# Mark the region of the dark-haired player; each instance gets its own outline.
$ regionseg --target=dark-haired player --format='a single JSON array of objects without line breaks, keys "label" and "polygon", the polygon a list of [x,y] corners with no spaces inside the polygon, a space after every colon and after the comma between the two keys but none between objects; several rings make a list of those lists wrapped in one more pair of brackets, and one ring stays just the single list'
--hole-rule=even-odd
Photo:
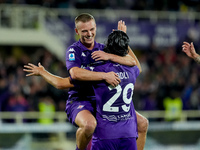
[{"label": "dark-haired player", "polygon": [[[96,114],[97,126],[95,132],[93,133],[92,146],[92,150],[137,150],[136,138],[138,137],[137,130],[137,119],[136,114],[133,103],[133,94],[135,82],[137,77],[141,71],[140,64],[136,57],[136,66],[132,67],[115,63],[111,61],[104,61],[90,67],[88,69],[99,72],[108,72],[113,71],[118,74],[121,81],[116,87],[109,85],[105,82],[101,81],[97,82],[93,82],[93,86],[96,98]],[[120,56],[126,56],[128,53],[128,47],[129,39],[127,35],[122,31],[113,31],[108,37],[107,43],[104,49],[104,53],[105,52],[113,54]]]}]

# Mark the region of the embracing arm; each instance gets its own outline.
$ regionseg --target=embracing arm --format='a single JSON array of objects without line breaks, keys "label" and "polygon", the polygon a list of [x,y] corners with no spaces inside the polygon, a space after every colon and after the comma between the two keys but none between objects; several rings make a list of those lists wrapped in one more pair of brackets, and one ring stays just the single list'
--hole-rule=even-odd
[{"label": "embracing arm", "polygon": [[[140,71],[141,74],[142,70],[142,69],[139,61],[134,53],[130,47],[129,45],[128,48],[129,52],[128,55],[130,58],[130,55],[134,62],[134,65],[137,65]],[[119,22],[118,20],[118,30],[121,30],[126,33],[127,30],[127,26],[126,26],[124,21],[120,20]]]},{"label": "embracing arm", "polygon": [[47,82],[53,86],[58,89],[65,89],[70,88],[75,86],[71,83],[71,81],[70,77],[63,78],[52,74],[50,72],[46,71],[44,67],[39,63],[38,62],[38,66],[34,65],[30,63],[27,64],[29,65],[25,65],[23,71],[30,73],[25,76],[40,76],[44,78]]},{"label": "embracing arm", "polygon": [[123,56],[120,56],[108,53],[101,51],[96,51],[92,53],[92,58],[96,60],[94,61],[103,60],[110,60],[110,61],[118,63],[124,65],[130,66],[134,66],[136,65],[136,61],[129,55],[121,57]]},{"label": "embracing arm", "polygon": [[129,55],[133,58],[134,58],[134,59],[136,62],[136,64],[140,71],[141,74],[142,70],[142,69],[139,61],[134,53],[130,47],[129,45],[128,47],[129,51]]},{"label": "embracing arm", "polygon": [[112,54],[109,55],[111,55],[109,60],[123,65],[131,66],[135,66],[136,64],[136,60],[135,62],[134,58],[129,55],[127,55],[123,57]]},{"label": "embracing arm", "polygon": [[[132,66],[138,65],[138,61],[136,57],[130,48],[129,46],[129,55],[123,57],[112,54],[106,53],[102,51],[96,51],[92,53],[92,58],[96,60],[94,61],[103,60],[109,60],[123,65]],[[126,33],[127,28],[124,21],[120,20],[119,22],[118,20],[118,30],[120,30]]]},{"label": "embracing arm", "polygon": [[101,72],[95,72],[84,69],[78,67],[74,67],[69,70],[69,71],[72,79],[76,80],[85,81],[98,81],[105,80],[105,81],[113,86],[117,86],[120,82],[120,79],[119,79],[117,74],[113,72],[107,72],[109,73]]}]

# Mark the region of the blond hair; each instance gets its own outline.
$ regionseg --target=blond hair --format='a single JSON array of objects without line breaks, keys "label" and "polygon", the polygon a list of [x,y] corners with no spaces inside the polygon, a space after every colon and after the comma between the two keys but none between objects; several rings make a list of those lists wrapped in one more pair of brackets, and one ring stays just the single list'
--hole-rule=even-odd
[{"label": "blond hair", "polygon": [[88,13],[83,13],[79,15],[75,18],[75,26],[77,29],[77,23],[81,21],[82,22],[84,23],[90,21],[90,20],[94,20],[95,21],[94,17],[90,14]]}]

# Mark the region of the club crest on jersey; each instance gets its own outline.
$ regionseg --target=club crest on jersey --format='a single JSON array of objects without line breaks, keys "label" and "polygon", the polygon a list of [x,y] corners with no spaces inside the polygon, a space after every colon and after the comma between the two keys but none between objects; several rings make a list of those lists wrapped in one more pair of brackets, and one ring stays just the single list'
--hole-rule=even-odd
[{"label": "club crest on jersey", "polygon": [[76,108],[78,109],[82,109],[84,106],[85,105],[80,105]]},{"label": "club crest on jersey", "polygon": [[69,61],[74,61],[75,59],[75,54],[74,53],[70,53],[69,56]]}]

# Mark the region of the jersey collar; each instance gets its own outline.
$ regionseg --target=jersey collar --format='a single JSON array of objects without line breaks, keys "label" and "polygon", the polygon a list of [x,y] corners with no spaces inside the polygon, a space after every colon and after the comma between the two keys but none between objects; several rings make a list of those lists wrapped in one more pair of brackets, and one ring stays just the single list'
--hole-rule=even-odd
[{"label": "jersey collar", "polygon": [[79,38],[78,44],[79,42],[79,45],[82,49],[82,51],[91,51],[98,50],[99,49],[98,44],[95,40],[94,43],[94,48],[92,50],[88,50],[81,42]]}]

